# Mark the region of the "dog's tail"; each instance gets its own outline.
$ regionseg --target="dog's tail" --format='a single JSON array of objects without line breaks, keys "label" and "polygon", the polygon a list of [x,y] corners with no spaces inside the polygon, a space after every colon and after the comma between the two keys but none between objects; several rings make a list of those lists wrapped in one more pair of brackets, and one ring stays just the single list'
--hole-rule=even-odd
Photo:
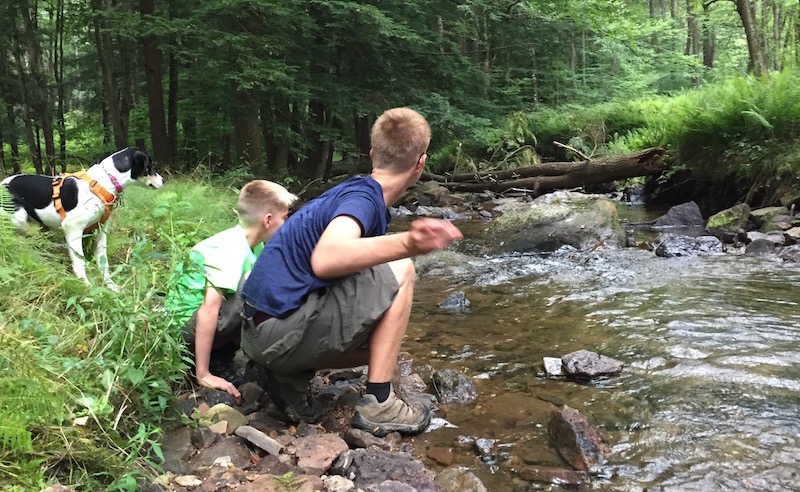
[{"label": "dog's tail", "polygon": [[3,183],[0,187],[0,210],[12,214],[15,212],[17,207],[15,205],[13,196],[6,185]]}]

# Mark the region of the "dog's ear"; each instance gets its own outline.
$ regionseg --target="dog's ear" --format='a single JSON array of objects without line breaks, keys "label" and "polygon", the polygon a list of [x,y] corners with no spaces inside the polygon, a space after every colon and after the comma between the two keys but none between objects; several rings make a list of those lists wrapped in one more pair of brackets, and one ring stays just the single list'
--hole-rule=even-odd
[{"label": "dog's ear", "polygon": [[146,153],[135,148],[130,158],[131,164],[131,176],[134,180],[144,176],[153,176],[157,174],[151,157]]}]

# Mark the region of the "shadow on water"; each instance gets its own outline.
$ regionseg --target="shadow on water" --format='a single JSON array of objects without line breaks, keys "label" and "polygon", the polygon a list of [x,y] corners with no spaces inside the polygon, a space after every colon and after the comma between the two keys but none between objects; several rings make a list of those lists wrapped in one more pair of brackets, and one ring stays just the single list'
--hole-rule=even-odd
[{"label": "shadow on water", "polygon": [[[491,491],[555,490],[559,487],[524,482],[515,472],[524,464],[569,468],[556,453],[545,431],[550,412],[564,403],[583,412],[608,440],[614,451],[603,477],[592,478],[589,488],[601,490],[800,490],[797,461],[800,447],[800,267],[771,259],[724,255],[664,260],[647,251],[624,249],[550,255],[514,255],[475,258],[472,275],[463,275],[463,269],[446,267],[420,272],[405,348],[414,355],[414,366],[428,364],[437,369],[453,368],[472,377],[479,390],[478,403],[467,407],[443,405],[437,413],[459,427],[434,430],[414,439],[418,454],[424,458],[428,447],[452,447],[453,463],[470,468]],[[558,356],[583,348],[622,360],[627,365],[620,376],[587,384],[547,378],[542,374],[541,357]],[[482,462],[472,446],[459,445],[459,436],[498,439],[497,462]],[[467,239],[455,248],[472,255],[479,251],[486,222],[458,222]],[[436,304],[454,291],[463,291],[472,304],[464,314],[441,311]]]}]

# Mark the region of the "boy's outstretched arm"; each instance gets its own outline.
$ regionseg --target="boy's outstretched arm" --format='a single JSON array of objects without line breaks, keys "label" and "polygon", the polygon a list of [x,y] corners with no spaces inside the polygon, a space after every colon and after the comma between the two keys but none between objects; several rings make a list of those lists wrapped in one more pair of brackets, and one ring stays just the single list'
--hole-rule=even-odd
[{"label": "boy's outstretched arm", "polygon": [[413,221],[409,231],[394,234],[362,238],[360,224],[350,216],[342,215],[332,220],[321,236],[312,254],[311,263],[314,273],[321,278],[335,278],[345,276],[373,266],[446,248],[451,242],[463,239],[463,235],[457,227],[447,220],[427,218]]},{"label": "boy's outstretched arm", "polygon": [[195,374],[199,385],[208,388],[224,391],[236,398],[240,398],[240,393],[233,384],[226,380],[210,373],[210,358],[218,321],[219,312],[225,297],[213,287],[207,287],[203,302],[198,310],[195,334]]}]

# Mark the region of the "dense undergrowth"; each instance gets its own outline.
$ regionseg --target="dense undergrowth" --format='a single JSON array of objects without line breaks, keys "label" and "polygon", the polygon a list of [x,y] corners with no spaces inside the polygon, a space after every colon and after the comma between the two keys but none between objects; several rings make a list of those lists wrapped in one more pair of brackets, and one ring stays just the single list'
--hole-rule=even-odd
[{"label": "dense undergrowth", "polygon": [[[0,364],[0,491],[39,490],[56,479],[74,490],[137,490],[137,480],[155,470],[151,457],[159,452],[156,440],[163,426],[178,416],[168,406],[176,386],[183,383],[184,357],[179,331],[162,307],[162,295],[167,287],[171,265],[183,259],[190,245],[234,223],[235,188],[195,179],[169,180],[160,191],[134,187],[125,191],[123,205],[112,215],[109,254],[113,277],[122,290],[118,295],[102,287],[87,287],[73,277],[61,232],[43,232],[33,227],[25,237],[13,232],[7,219],[0,220]],[[93,265],[89,276],[99,285],[100,273]]]},{"label": "dense undergrowth", "polygon": [[668,148],[672,165],[668,175],[684,170],[699,178],[726,183],[744,190],[741,199],[752,198],[754,189],[773,187],[775,192],[764,199],[776,199],[780,188],[800,189],[800,76],[797,71],[786,70],[761,79],[750,76],[740,76],[673,95],[606,103],[587,107],[570,105],[533,111],[522,111],[509,115],[499,129],[477,133],[475,139],[453,142],[433,155],[432,161],[437,172],[466,172],[528,165],[543,160],[581,160],[582,156],[554,143],[558,142],[571,147],[586,156],[595,157],[619,154],[655,146]]}]

